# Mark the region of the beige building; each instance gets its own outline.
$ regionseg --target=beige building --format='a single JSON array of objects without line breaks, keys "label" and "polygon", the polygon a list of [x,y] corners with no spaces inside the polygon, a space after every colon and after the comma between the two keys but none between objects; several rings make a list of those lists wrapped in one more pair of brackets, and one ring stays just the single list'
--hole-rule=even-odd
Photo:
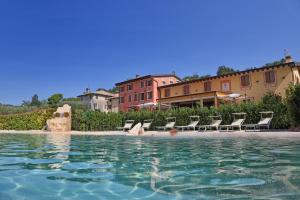
[{"label": "beige building", "polygon": [[219,102],[228,100],[232,95],[236,101],[259,101],[269,91],[284,97],[286,90],[290,84],[300,83],[300,63],[296,62],[293,62],[291,57],[287,56],[284,63],[276,65],[267,66],[241,71],[220,76],[214,76],[205,78],[182,82],[170,85],[162,86],[158,87],[159,93],[159,103],[166,104],[176,107],[191,107],[195,105],[212,106],[217,106],[221,103]]},{"label": "beige building", "polygon": [[87,88],[83,94],[78,96],[82,102],[90,107],[91,110],[99,110],[103,112],[118,112],[118,107],[119,105],[118,100],[119,102],[118,94],[114,93],[112,93],[104,89],[99,89],[95,92],[89,91],[91,90]]}]

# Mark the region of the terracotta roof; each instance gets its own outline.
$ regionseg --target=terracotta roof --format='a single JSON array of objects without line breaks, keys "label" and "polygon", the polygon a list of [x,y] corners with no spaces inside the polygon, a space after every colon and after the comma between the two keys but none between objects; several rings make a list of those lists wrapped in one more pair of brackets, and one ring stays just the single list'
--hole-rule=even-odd
[{"label": "terracotta roof", "polygon": [[181,79],[177,76],[174,74],[157,74],[155,75],[150,75],[140,76],[136,78],[131,79],[121,82],[114,84],[117,86],[128,83],[144,79],[150,78],[165,77],[174,77],[181,81]]},{"label": "terracotta roof", "polygon": [[232,76],[240,74],[244,74],[252,72],[258,71],[275,68],[282,67],[287,67],[285,66],[294,67],[300,65],[300,63],[298,62],[292,62],[288,63],[273,65],[265,66],[257,68],[256,68],[240,71],[235,72],[219,76],[213,76],[202,78],[192,80],[184,81],[179,83],[169,84],[171,85],[166,85],[158,87],[159,88],[166,88],[174,86],[187,84],[196,82],[209,80],[221,78]]},{"label": "terracotta roof", "polygon": [[98,90],[95,92],[88,92],[78,96],[79,97],[91,95],[100,96],[110,97],[114,97],[119,94],[109,92],[105,90]]}]

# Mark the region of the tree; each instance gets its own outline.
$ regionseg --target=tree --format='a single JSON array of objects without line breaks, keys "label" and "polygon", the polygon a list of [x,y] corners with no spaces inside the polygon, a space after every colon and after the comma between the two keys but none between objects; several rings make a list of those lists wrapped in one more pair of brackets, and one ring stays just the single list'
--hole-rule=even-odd
[{"label": "tree", "polygon": [[57,106],[59,102],[61,102],[63,98],[63,94],[57,93],[58,94],[54,94],[48,98],[48,104],[52,107],[53,107]]},{"label": "tree", "polygon": [[115,85],[113,88],[107,90],[110,92],[113,93],[118,93],[118,89]]},{"label": "tree", "polygon": [[270,63],[267,63],[263,66],[270,66],[284,64],[285,63],[285,59],[280,59],[282,60],[278,60]]},{"label": "tree", "polygon": [[75,97],[72,97],[68,98],[64,98],[63,101],[66,102],[76,102],[80,101],[80,98]]},{"label": "tree", "polygon": [[30,105],[31,106],[40,106],[41,105],[41,101],[40,103],[39,98],[37,94],[35,94],[32,98]]},{"label": "tree", "polygon": [[290,85],[286,92],[286,102],[288,113],[292,126],[300,128],[300,84],[295,84],[297,85]]},{"label": "tree", "polygon": [[233,73],[238,71],[234,69],[226,66],[219,66],[218,68],[217,75],[219,76],[228,74]]},{"label": "tree", "polygon": [[31,102],[29,101],[23,100],[21,106],[30,106],[31,104]]},{"label": "tree", "polygon": [[208,74],[206,75],[201,75],[201,76],[197,74],[193,74],[192,76],[186,76],[181,80],[186,81],[193,80],[205,78],[212,76]]}]

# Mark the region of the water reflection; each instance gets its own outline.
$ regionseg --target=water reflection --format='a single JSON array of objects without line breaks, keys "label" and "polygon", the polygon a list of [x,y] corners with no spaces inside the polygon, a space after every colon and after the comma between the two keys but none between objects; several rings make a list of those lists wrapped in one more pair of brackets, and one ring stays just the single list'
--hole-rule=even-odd
[{"label": "water reflection", "polygon": [[[198,199],[249,199],[253,198],[268,199],[299,199],[300,191],[300,141],[294,140],[286,140],[224,139],[172,139],[121,137],[73,136],[62,134],[54,134],[43,136],[8,135],[0,135],[0,199],[17,199],[25,193],[33,194],[30,199],[39,199],[53,195],[58,199],[66,198],[79,199],[89,198],[116,199]],[[42,183],[45,189],[36,191]]]},{"label": "water reflection", "polygon": [[70,134],[47,134],[46,136],[46,140],[48,144],[53,145],[53,147],[47,152],[51,153],[55,153],[54,154],[52,157],[52,158],[61,160],[61,162],[59,163],[53,163],[49,164],[49,167],[53,169],[57,169],[62,168],[64,164],[68,163],[69,153],[70,152],[71,136]]}]

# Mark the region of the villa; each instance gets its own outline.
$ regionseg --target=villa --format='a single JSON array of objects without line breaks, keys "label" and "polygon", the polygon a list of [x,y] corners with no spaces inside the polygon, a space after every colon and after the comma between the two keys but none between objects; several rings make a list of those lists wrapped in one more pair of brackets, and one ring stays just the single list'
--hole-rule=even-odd
[{"label": "villa", "polygon": [[99,89],[95,92],[93,92],[89,89],[87,88],[83,94],[78,96],[82,102],[90,107],[91,110],[99,110],[103,112],[118,112],[118,105],[119,103],[118,94],[114,93],[112,93],[104,89]]},{"label": "villa", "polygon": [[151,106],[156,106],[158,99],[158,87],[162,86],[166,86],[172,84],[180,83],[181,79],[174,74],[147,75],[145,76],[137,76],[133,79],[117,83],[115,84],[119,89],[119,111],[126,112],[133,109],[138,109],[144,106],[149,106],[151,109]]},{"label": "villa", "polygon": [[236,102],[247,101],[258,101],[269,91],[282,96],[285,96],[285,90],[288,88],[289,84],[295,84],[300,82],[300,62],[293,62],[291,56],[286,56],[283,64],[270,65],[232,73],[220,76],[214,76],[167,85],[158,86],[159,97],[158,102],[162,104],[167,104],[173,107],[193,107],[194,105],[209,106],[218,106],[223,101],[232,101],[233,98]]}]

